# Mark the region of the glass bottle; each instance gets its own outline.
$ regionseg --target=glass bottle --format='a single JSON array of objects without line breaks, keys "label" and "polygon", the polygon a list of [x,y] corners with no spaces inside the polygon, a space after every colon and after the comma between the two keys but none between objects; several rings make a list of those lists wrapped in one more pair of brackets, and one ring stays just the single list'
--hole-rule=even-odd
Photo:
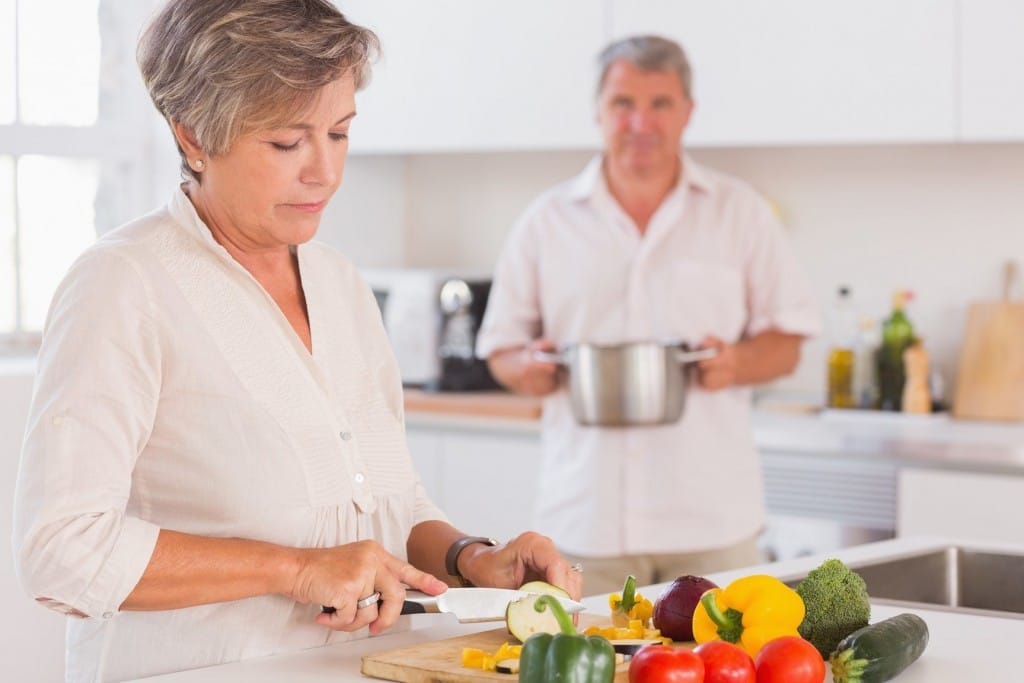
[{"label": "glass bottle", "polygon": [[828,380],[826,406],[832,408],[852,408],[856,406],[854,391],[854,368],[857,331],[856,314],[852,306],[850,287],[843,286],[839,288],[830,321],[831,342],[828,355],[827,372]]},{"label": "glass bottle", "polygon": [[853,390],[856,407],[860,409],[874,409],[878,402],[878,393],[875,372],[875,354],[880,344],[880,335],[876,321],[870,317],[862,317],[859,322],[859,332],[856,345],[854,360],[854,369]]},{"label": "glass bottle", "polygon": [[904,309],[911,296],[910,292],[898,289],[893,296],[893,309],[890,317],[885,320],[882,327],[882,341],[876,357],[879,398],[878,406],[881,410],[892,411],[901,411],[903,389],[905,381],[905,373],[903,355],[914,339],[913,327],[906,315]]}]

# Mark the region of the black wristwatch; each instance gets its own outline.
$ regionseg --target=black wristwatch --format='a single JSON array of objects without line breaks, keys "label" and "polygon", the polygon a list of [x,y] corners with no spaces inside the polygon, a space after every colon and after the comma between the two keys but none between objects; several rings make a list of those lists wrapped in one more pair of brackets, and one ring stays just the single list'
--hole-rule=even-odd
[{"label": "black wristwatch", "polygon": [[445,566],[447,573],[451,576],[456,578],[462,586],[472,586],[461,574],[458,569],[457,562],[459,556],[464,549],[471,544],[481,543],[492,547],[500,544],[495,538],[467,536],[459,539],[453,543],[446,552],[445,561]]}]

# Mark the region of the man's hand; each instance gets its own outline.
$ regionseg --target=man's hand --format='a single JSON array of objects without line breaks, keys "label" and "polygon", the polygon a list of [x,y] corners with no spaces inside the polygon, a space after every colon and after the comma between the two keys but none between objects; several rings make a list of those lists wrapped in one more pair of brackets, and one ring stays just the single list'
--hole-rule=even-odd
[{"label": "man's hand", "polygon": [[697,367],[699,385],[706,390],[715,391],[738,384],[739,368],[738,358],[735,346],[727,343],[715,336],[707,336],[701,341],[700,348],[713,348],[717,350],[717,354],[712,358],[698,362]]},{"label": "man's hand", "polygon": [[559,378],[559,365],[550,362],[537,360],[533,356],[537,351],[554,352],[556,347],[552,341],[543,338],[539,338],[522,347],[495,352],[488,359],[489,368],[497,380],[510,389],[518,393],[541,397],[552,393],[558,388]]},{"label": "man's hand", "polygon": [[699,385],[705,389],[714,391],[737,385],[754,385],[770,381],[793,372],[799,361],[802,336],[769,329],[748,339],[744,339],[734,344],[729,344],[713,336],[707,336],[701,343],[702,347],[714,348],[718,350],[716,357],[698,363]]}]

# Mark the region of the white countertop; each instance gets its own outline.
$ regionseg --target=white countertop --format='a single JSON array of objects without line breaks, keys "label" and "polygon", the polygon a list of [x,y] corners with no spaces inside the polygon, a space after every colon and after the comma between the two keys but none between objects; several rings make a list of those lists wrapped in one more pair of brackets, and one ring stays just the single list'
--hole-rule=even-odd
[{"label": "white countertop", "polygon": [[[902,612],[915,612],[926,620],[930,633],[929,645],[922,658],[896,679],[900,683],[961,683],[965,681],[997,682],[1015,680],[1015,669],[1010,658],[1024,638],[1024,619],[968,615],[945,611],[916,609],[877,604],[873,608],[872,621],[878,621]],[[448,616],[415,616],[413,630],[290,654],[273,656],[144,679],[151,683],[263,683],[285,681],[296,683],[332,683],[369,680],[360,675],[360,658],[367,653],[412,645],[494,628],[495,624],[460,625]],[[887,557],[920,550],[955,545],[978,547],[982,544],[932,538],[896,540],[844,549],[828,555],[837,556],[849,563]],[[827,556],[816,556],[710,575],[721,586],[734,578],[753,573],[767,573],[783,577],[801,574],[818,565]],[[606,596],[594,596],[585,600],[591,612],[602,614],[607,610]],[[985,542],[984,548],[1024,553],[1024,548]],[[641,588],[648,596],[657,596],[666,584]]]},{"label": "white countertop", "polygon": [[828,410],[815,414],[791,414],[756,410],[753,421],[755,441],[762,451],[832,455],[876,461],[880,459],[904,466],[1024,475],[1024,424],[960,420],[944,414],[918,416],[872,411],[848,411]]},{"label": "white countertop", "polygon": [[[944,413],[926,416],[919,416],[877,411],[836,410],[796,413],[755,408],[752,419],[755,443],[764,452],[810,455],[890,463],[899,466],[945,469],[1024,476],[1024,423],[957,420]],[[499,433],[515,432],[522,435],[539,434],[539,420],[494,418],[438,413],[420,413],[412,411],[406,415],[408,428]]]}]

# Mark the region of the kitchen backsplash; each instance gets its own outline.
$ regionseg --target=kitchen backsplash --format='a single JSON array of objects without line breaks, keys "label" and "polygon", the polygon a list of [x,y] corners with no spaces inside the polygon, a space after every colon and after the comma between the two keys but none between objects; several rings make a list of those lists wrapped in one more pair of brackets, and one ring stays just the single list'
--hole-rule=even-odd
[{"label": "kitchen backsplash", "polygon": [[[697,161],[744,178],[777,205],[825,310],[839,284],[850,285],[859,311],[878,317],[887,314],[893,289],[910,288],[917,295],[908,312],[951,392],[963,333],[966,306],[972,300],[999,296],[1001,264],[1008,258],[1024,258],[1024,144],[704,149],[691,151]],[[357,264],[369,266],[491,267],[508,230],[524,207],[542,190],[576,173],[591,156],[581,152],[512,153],[368,157],[350,157],[344,184],[324,220],[320,237],[347,252]],[[771,388],[778,392],[822,398],[825,380],[825,341],[807,343],[799,371]]]}]

